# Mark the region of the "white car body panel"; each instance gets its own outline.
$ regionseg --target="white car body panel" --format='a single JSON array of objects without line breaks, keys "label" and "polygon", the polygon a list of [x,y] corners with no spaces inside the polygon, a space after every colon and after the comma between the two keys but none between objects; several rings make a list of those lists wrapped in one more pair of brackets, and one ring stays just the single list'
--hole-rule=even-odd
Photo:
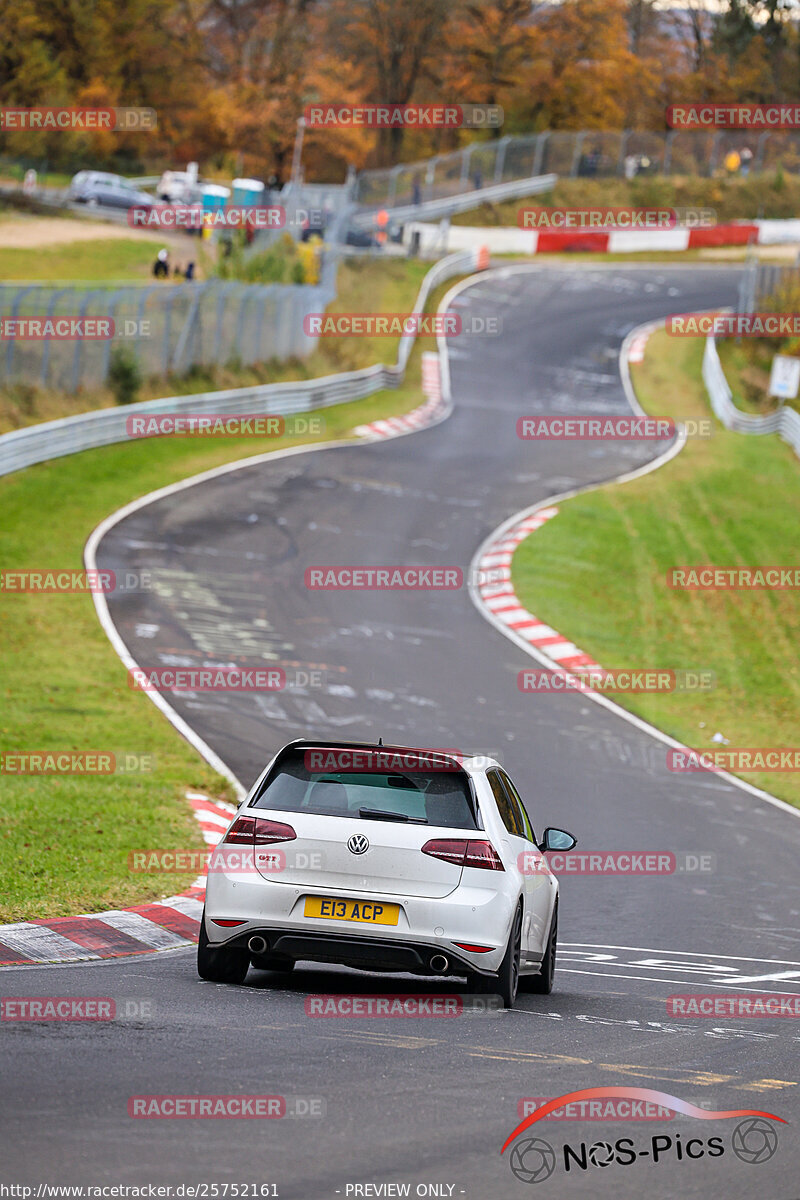
[{"label": "white car body panel", "polygon": [[[493,759],[464,757],[458,764],[471,781],[481,828],[465,829],[346,816],[335,816],[256,806],[256,798],[282,751],[271,760],[239,808],[236,817],[268,819],[292,826],[297,839],[270,846],[242,847],[234,865],[208,871],[205,926],[210,945],[243,944],[256,932],[271,942],[277,936],[356,939],[360,943],[388,941],[417,948],[425,961],[438,952],[447,956],[450,974],[497,972],[503,958],[517,905],[524,906],[520,973],[535,973],[539,970],[558,893],[558,880],[546,870],[522,871],[523,862],[537,863],[544,858],[535,844],[506,831],[487,777],[487,770],[503,767]],[[306,897],[358,899],[399,905],[397,926],[305,916]],[[490,841],[502,862],[503,871],[454,864],[421,852],[423,844],[434,839]],[[353,854],[346,845],[353,834],[365,834],[371,844],[364,854]],[[471,952],[455,945],[460,942],[491,948],[486,952]],[[219,920],[243,922],[232,929],[215,924]]]}]

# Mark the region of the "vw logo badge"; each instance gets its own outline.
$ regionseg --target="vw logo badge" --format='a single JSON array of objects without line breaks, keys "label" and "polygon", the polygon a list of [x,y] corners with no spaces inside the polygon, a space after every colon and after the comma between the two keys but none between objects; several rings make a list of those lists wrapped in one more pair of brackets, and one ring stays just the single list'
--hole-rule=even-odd
[{"label": "vw logo badge", "polygon": [[347,842],[347,847],[353,854],[360,855],[366,852],[369,847],[369,842],[367,837],[362,834],[355,834],[350,837]]}]

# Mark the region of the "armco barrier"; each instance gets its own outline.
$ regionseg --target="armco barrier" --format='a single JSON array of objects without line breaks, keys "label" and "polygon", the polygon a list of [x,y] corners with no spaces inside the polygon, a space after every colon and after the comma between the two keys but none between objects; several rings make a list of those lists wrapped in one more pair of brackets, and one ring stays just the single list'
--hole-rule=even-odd
[{"label": "armco barrier", "polygon": [[[164,398],[82,414],[17,430],[0,436],[0,475],[8,474],[51,459],[127,440],[126,422],[131,415],[167,412],[206,413],[290,414],[308,411],[362,398],[384,389],[397,387],[402,381],[413,344],[413,337],[401,338],[397,364],[391,366],[377,365],[359,370],[303,381]],[[486,265],[487,258],[479,251],[471,250],[449,256],[436,263],[425,276],[413,309],[414,314],[423,311],[430,293],[441,283],[460,274],[467,274]]]},{"label": "armco barrier", "polygon": [[714,336],[709,336],[706,341],[702,373],[713,411],[725,427],[735,432],[760,435],[777,433],[781,438],[792,446],[796,454],[800,457],[800,415],[793,409],[783,407],[776,412],[765,416],[760,416],[744,413],[734,405],[731,391],[720,362]]},{"label": "armco barrier", "polygon": [[[434,220],[473,210],[483,204],[498,204],[508,200],[519,199],[553,190],[558,178],[554,173],[527,177],[477,189],[469,190],[405,205],[397,205],[391,208],[391,218],[394,225],[419,219]],[[376,209],[356,211],[350,219],[354,227],[369,228],[375,225]]]}]

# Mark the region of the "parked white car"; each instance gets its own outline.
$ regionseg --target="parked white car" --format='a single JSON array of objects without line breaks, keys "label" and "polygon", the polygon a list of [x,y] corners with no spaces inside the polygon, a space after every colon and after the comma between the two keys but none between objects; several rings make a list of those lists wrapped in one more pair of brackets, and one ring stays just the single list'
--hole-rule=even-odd
[{"label": "parked white car", "polygon": [[544,851],[572,849],[577,840],[565,831],[547,828],[538,842],[522,799],[498,761],[405,747],[298,740],[286,745],[264,769],[211,858],[198,950],[198,973],[208,981],[240,983],[250,968],[290,971],[297,961],[332,962],[375,971],[403,971],[425,976],[464,975],[474,991],[501,995],[506,1008],[513,1006],[519,987],[546,994],[552,990],[557,944],[558,880],[548,871]]},{"label": "parked white car", "polygon": [[202,197],[196,174],[189,172],[165,170],[162,174],[156,188],[156,195],[162,200],[172,204],[192,204],[200,202]]}]

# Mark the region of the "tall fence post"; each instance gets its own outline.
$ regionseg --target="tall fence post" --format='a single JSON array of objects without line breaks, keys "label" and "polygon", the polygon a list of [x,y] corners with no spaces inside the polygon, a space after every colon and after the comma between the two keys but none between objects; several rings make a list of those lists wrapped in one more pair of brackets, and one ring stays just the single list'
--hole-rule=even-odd
[{"label": "tall fence post", "polygon": [[[175,351],[172,357],[172,370],[177,372],[183,367],[190,339],[194,331],[200,300],[200,294],[199,289],[195,289],[191,297],[190,305],[180,334],[177,341]],[[176,292],[181,289],[176,288]]]},{"label": "tall fence post", "polygon": [[[46,387],[49,366],[51,343],[52,339],[48,336],[45,340],[42,356],[42,363],[40,380],[42,387]],[[46,317],[53,317],[56,303],[59,297],[75,290],[71,288],[63,288],[56,290],[53,294],[47,307]]]},{"label": "tall fence post", "polygon": [[502,177],[506,154],[506,151],[511,138],[507,137],[500,140],[497,145],[494,174],[494,181],[497,185],[502,181]]},{"label": "tall fence post", "polygon": [[542,165],[543,157],[549,135],[549,132],[543,132],[537,136],[534,153],[532,169],[532,176],[536,176],[542,173]]},{"label": "tall fence post", "polygon": [[586,132],[580,132],[575,135],[575,142],[573,151],[573,155],[570,172],[570,177],[574,178],[579,174],[579,170],[583,147],[586,136]]},{"label": "tall fence post", "polygon": [[666,134],[665,139],[662,173],[668,176],[671,172],[672,148],[674,139],[677,131],[673,130]]},{"label": "tall fence post", "polygon": [[474,143],[461,151],[462,160],[461,165],[460,186],[463,191],[467,190],[469,181],[469,169]]},{"label": "tall fence post", "polygon": [[[9,385],[12,381],[12,373],[15,342],[15,338],[9,338],[7,342],[5,368],[5,382]],[[24,296],[35,289],[32,285],[21,289],[17,294],[11,306],[10,314],[10,318],[16,318],[19,314],[19,310]]]},{"label": "tall fence post", "polygon": [[[82,337],[75,340],[75,347],[73,356],[72,375],[70,385],[70,390],[73,394],[78,391],[80,384],[81,365],[83,341]],[[93,292],[87,291],[84,299],[79,311],[79,318],[85,318]]]},{"label": "tall fence post", "polygon": [[723,134],[718,132],[713,135],[711,152],[709,156],[708,171],[708,176],[711,177],[716,169],[720,146],[721,146]]},{"label": "tall fence post", "polygon": [[[105,344],[101,372],[100,384],[104,384],[108,378],[113,344],[113,339],[109,339]],[[120,303],[125,294],[125,290],[112,292],[109,307],[108,314],[113,322],[116,318],[116,313]],[[138,360],[138,351],[139,329],[137,326],[135,348],[134,352]]]},{"label": "tall fence post", "polygon": [[397,182],[399,174],[402,169],[400,165],[396,165],[390,170],[389,177],[389,184],[386,202],[387,209],[395,205],[397,191]]},{"label": "tall fence post", "polygon": [[626,152],[627,146],[631,131],[629,130],[624,130],[621,135],[620,150],[617,165],[617,175],[624,177]]}]

